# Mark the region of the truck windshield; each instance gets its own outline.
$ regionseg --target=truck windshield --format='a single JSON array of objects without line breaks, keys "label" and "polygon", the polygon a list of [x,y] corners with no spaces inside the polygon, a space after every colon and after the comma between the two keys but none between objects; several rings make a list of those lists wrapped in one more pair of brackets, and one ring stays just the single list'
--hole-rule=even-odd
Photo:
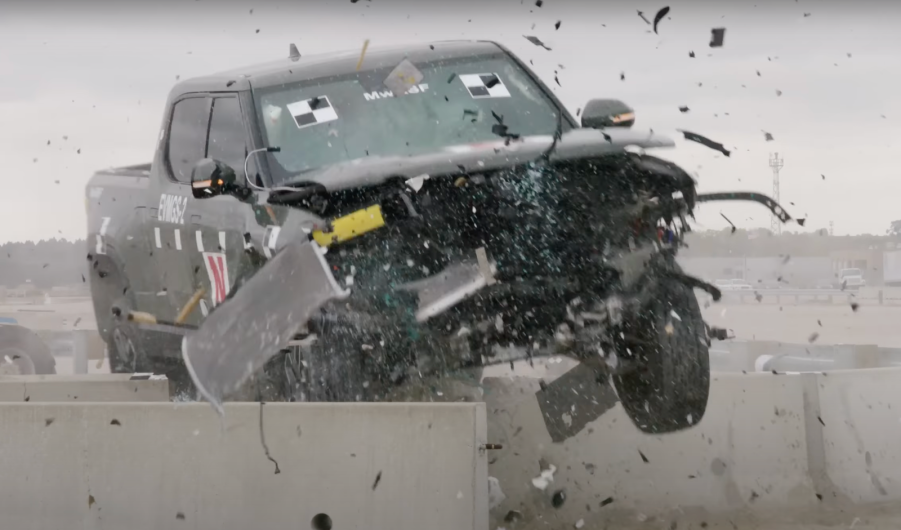
[{"label": "truck windshield", "polygon": [[[524,136],[553,134],[557,126],[559,110],[529,74],[504,53],[492,54],[414,64],[424,77],[398,98],[383,84],[393,68],[364,71],[254,90],[255,103],[266,146],[280,146],[281,152],[268,154],[274,180],[280,183],[302,172],[334,164],[366,157],[410,156],[439,151],[448,146],[500,140],[491,127],[499,123],[492,113],[502,118],[509,133]],[[564,119],[564,131],[571,127]]]}]

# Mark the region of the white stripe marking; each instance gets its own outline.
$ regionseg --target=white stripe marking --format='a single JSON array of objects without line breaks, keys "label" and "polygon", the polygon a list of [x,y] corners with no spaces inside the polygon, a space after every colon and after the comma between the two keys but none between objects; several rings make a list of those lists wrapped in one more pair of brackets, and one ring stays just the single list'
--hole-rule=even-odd
[{"label": "white stripe marking", "polygon": [[198,230],[198,231],[195,232],[196,238],[196,244],[198,252],[204,252],[204,248],[202,236],[202,232]]},{"label": "white stripe marking", "polygon": [[106,233],[111,219],[110,217],[103,217],[102,220],[98,235],[96,237],[96,246],[95,251],[99,254],[105,254],[105,249],[103,243],[103,237]]},{"label": "white stripe marking", "polygon": [[268,241],[264,243],[264,253],[267,258],[271,258],[274,250],[275,250],[278,237],[281,227],[279,226],[270,226],[271,230],[270,235]]},{"label": "white stripe marking", "polygon": [[209,312],[209,310],[205,300],[201,298],[200,303],[201,312],[204,317],[208,316]]},{"label": "white stripe marking", "polygon": [[157,248],[161,248],[161,241],[160,228],[158,227],[154,227],[154,231],[155,243]]},{"label": "white stripe marking", "polygon": [[220,251],[225,251],[226,249],[226,232],[222,231],[221,230],[218,234]]},{"label": "white stripe marking", "polygon": [[180,230],[178,229],[174,229],[175,242],[176,248],[178,251],[182,250],[182,246],[180,234]]}]

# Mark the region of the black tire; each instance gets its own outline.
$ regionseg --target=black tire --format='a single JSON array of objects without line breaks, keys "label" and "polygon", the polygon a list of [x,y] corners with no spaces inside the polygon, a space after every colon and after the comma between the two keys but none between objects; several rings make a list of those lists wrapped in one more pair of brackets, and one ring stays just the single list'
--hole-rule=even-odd
[{"label": "black tire", "polygon": [[9,365],[2,368],[2,373],[16,373],[20,375],[43,374],[56,374],[56,362],[48,345],[32,331],[17,325],[0,325],[0,365]]},{"label": "black tire", "polygon": [[[113,305],[119,308],[121,317],[112,319],[110,323],[111,328],[107,345],[108,356],[112,373],[151,373],[159,375],[166,375],[169,381],[169,392],[172,397],[186,395],[192,399],[197,393],[186,367],[183,362],[176,358],[158,358],[152,357],[140,334],[134,325],[125,320],[124,316],[127,312],[122,305]],[[124,304],[123,300],[118,304]]]},{"label": "black tire", "polygon": [[656,291],[640,313],[626,320],[624,331],[631,356],[621,347],[617,353],[620,358],[625,358],[633,363],[635,371],[613,375],[613,382],[625,411],[636,426],[645,433],[656,434],[680,431],[694,426],[703,418],[707,406],[710,383],[710,367],[705,324],[693,290],[674,279],[662,278],[656,282]]}]

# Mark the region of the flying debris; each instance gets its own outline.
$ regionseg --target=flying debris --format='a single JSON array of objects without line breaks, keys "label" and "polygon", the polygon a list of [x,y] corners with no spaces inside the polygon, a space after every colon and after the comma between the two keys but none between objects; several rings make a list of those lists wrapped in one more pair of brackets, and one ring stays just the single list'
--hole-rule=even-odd
[{"label": "flying debris", "polygon": [[731,228],[731,233],[734,234],[737,230],[736,226],[732,223],[732,221],[721,212],[721,216],[730,224]]},{"label": "flying debris", "polygon": [[301,54],[300,54],[298,49],[294,43],[290,43],[289,48],[289,59],[295,62],[301,58]]},{"label": "flying debris", "polygon": [[726,28],[715,28],[711,30],[711,36],[710,47],[722,47],[724,42]]},{"label": "flying debris", "polygon": [[547,46],[538,38],[534,36],[524,36],[526,35],[522,36],[532,43],[537,46],[539,46],[549,51],[553,50]]},{"label": "flying debris", "polygon": [[555,29],[558,31],[561,25],[561,21],[558,20],[555,24]]},{"label": "flying debris", "polygon": [[646,24],[651,25],[651,23],[644,15],[642,11],[637,11],[638,16],[643,20]]},{"label": "flying debris", "polygon": [[765,141],[773,141],[774,139],[773,135],[770,133],[765,131],[761,131],[764,133],[765,137]]},{"label": "flying debris", "polygon": [[690,132],[682,130],[677,130],[683,134],[685,139],[691,141],[702,144],[707,147],[718,151],[729,157],[731,152],[725,148],[722,144],[713,141],[703,136]]},{"label": "flying debris", "polygon": [[695,58],[695,53],[694,51],[690,51],[689,53],[689,57],[691,58]]},{"label": "flying debris", "polygon": [[361,54],[356,67],[356,71],[360,71],[369,45],[370,40],[366,39],[363,44],[362,51],[361,49]]},{"label": "flying debris", "polygon": [[679,109],[680,112],[685,113],[689,112],[689,107],[685,106],[680,106]]},{"label": "flying debris", "polygon": [[670,10],[670,6],[665,6],[658,11],[655,16],[653,24],[653,30],[656,35],[658,32],[658,25],[661,20],[668,14]]}]

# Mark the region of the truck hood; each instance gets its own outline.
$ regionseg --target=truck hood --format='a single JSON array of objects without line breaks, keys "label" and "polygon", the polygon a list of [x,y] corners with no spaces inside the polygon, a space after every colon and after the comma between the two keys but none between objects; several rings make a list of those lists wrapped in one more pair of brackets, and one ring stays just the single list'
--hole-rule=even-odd
[{"label": "truck hood", "polygon": [[[320,184],[330,191],[376,185],[392,177],[410,179],[423,176],[444,175],[487,171],[524,164],[541,157],[553,144],[553,136],[526,136],[508,143],[503,139],[491,142],[450,146],[438,152],[408,157],[368,157],[312,170],[289,180],[287,184]],[[644,149],[675,146],[673,139],[650,132],[645,133],[627,129],[574,129],[561,136],[549,158],[552,162],[586,158],[593,158],[623,152],[628,147],[632,146]]]}]

